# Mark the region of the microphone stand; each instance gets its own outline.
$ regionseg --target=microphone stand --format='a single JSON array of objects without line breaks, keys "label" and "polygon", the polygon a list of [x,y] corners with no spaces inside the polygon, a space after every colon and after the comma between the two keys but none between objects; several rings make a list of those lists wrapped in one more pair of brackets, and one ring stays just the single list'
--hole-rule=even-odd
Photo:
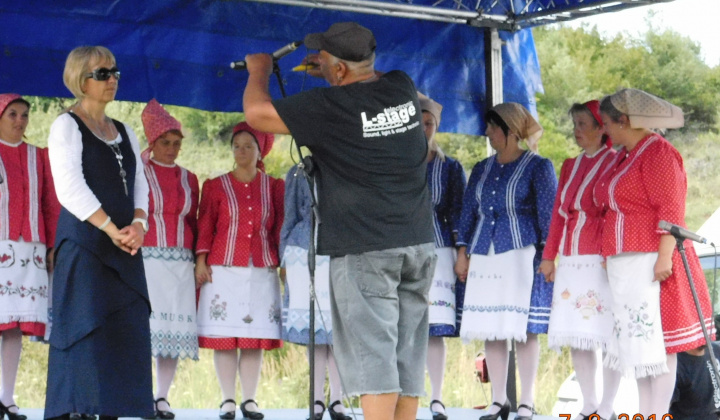
[{"label": "microphone stand", "polygon": [[[309,291],[309,334],[308,345],[309,367],[309,414],[308,419],[314,419],[314,412],[315,398],[314,391],[315,377],[314,373],[315,337],[315,307],[316,297],[314,285],[315,278],[316,256],[315,236],[316,226],[320,221],[316,197],[315,198],[314,179],[313,175],[314,167],[313,162],[310,156],[304,157],[299,144],[295,142],[300,161],[298,168],[303,170],[303,176],[306,180],[309,189],[311,200],[311,220],[310,235],[308,247]],[[273,72],[276,76],[283,99],[287,97],[277,61],[273,62]]]},{"label": "microphone stand", "polygon": [[686,255],[684,244],[684,239],[679,235],[672,234],[676,240],[678,250],[680,254],[686,273],[698,315],[701,327],[704,337],[706,340],[706,350],[709,354],[713,370],[716,380],[720,380],[720,371],[718,366],[718,362],[713,351],[710,338],[706,327],[704,318],[698,296],[695,287],[692,275]]}]

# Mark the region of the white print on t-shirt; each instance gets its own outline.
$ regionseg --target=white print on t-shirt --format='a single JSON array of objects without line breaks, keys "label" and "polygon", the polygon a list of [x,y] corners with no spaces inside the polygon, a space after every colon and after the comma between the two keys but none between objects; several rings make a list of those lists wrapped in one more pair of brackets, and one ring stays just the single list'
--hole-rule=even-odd
[{"label": "white print on t-shirt", "polygon": [[712,365],[712,359],[706,361],[707,367],[709,371],[711,379],[714,389],[713,397],[714,401],[714,405],[716,408],[720,408],[720,387],[716,378]]},{"label": "white print on t-shirt", "polygon": [[393,107],[385,108],[383,112],[379,113],[374,117],[368,119],[366,112],[362,112],[361,116],[363,128],[363,137],[377,137],[386,136],[391,134],[402,133],[419,126],[419,120],[406,126],[404,125],[410,122],[411,117],[416,115],[417,111],[412,101]]}]

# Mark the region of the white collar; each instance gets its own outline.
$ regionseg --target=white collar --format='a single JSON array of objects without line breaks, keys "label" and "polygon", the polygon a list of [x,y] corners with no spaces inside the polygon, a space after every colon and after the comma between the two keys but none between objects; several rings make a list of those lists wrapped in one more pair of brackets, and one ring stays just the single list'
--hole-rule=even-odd
[{"label": "white collar", "polygon": [[25,142],[22,139],[20,142],[16,143],[11,143],[0,139],[0,144],[2,144],[11,147],[18,147],[22,144]]},{"label": "white collar", "polygon": [[177,164],[176,163],[170,164],[170,165],[159,162],[154,159],[151,158],[150,161],[159,166],[169,168],[173,168],[177,166]]}]

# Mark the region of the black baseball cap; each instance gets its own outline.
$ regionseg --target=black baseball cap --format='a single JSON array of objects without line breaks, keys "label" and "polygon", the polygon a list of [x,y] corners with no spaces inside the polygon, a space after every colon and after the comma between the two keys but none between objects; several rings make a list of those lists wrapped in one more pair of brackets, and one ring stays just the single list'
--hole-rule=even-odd
[{"label": "black baseball cap", "polygon": [[354,22],[342,22],[333,24],[327,31],[320,33],[313,33],[306,35],[304,42],[307,48],[326,51],[334,56],[346,61],[359,62],[368,59],[374,52],[376,48],[376,41],[372,32],[368,29]]}]

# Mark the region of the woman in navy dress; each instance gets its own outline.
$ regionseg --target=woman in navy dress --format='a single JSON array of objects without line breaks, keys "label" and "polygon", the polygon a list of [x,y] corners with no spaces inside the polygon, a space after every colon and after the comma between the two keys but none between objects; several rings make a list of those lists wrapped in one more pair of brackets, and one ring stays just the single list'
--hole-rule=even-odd
[{"label": "woman in navy dress", "polygon": [[[522,387],[516,420],[530,420],[533,415],[533,394],[539,359],[539,347],[538,334],[547,332],[553,288],[541,274],[536,274],[542,255],[542,246],[548,233],[557,185],[556,177],[551,161],[534,153],[536,142],[542,133],[542,128],[522,105],[515,103],[504,103],[494,107],[486,114],[487,128],[486,134],[497,154],[480,162],[473,168],[464,197],[459,233],[458,259],[455,268],[459,278],[467,281],[460,336],[467,341],[474,339],[484,340],[494,402],[482,420],[508,419],[509,407],[506,392],[509,359],[507,340],[515,340],[517,344],[518,368]],[[530,150],[524,150],[519,144],[526,140]]]},{"label": "woman in navy dress", "polygon": [[447,416],[442,398],[446,353],[444,337],[457,337],[459,333],[459,316],[458,305],[462,306],[462,295],[464,291],[464,283],[457,282],[454,270],[456,255],[457,226],[459,222],[466,180],[464,170],[458,161],[446,156],[436,141],[435,136],[441,120],[442,106],[427,96],[419,94],[424,129],[428,142],[428,182],[433,208],[433,223],[437,261],[429,295],[429,320],[430,326],[427,357],[427,368],[431,385],[431,396],[430,409],[434,420],[446,420]]},{"label": "woman in navy dress", "polygon": [[104,107],[115,98],[120,74],[113,55],[107,48],[96,46],[75,48],[68,56],[63,75],[64,83],[79,101],[53,122],[48,140],[50,161],[58,198],[62,206],[56,237],[56,264],[53,282],[53,326],[49,339],[50,345],[45,418],[67,419],[72,412],[99,414],[101,420],[111,420],[120,417],[149,417],[154,415],[152,389],[149,320],[150,308],[142,258],[140,251],[147,228],[148,188],[141,161],[137,138],[129,127],[106,116]]}]

